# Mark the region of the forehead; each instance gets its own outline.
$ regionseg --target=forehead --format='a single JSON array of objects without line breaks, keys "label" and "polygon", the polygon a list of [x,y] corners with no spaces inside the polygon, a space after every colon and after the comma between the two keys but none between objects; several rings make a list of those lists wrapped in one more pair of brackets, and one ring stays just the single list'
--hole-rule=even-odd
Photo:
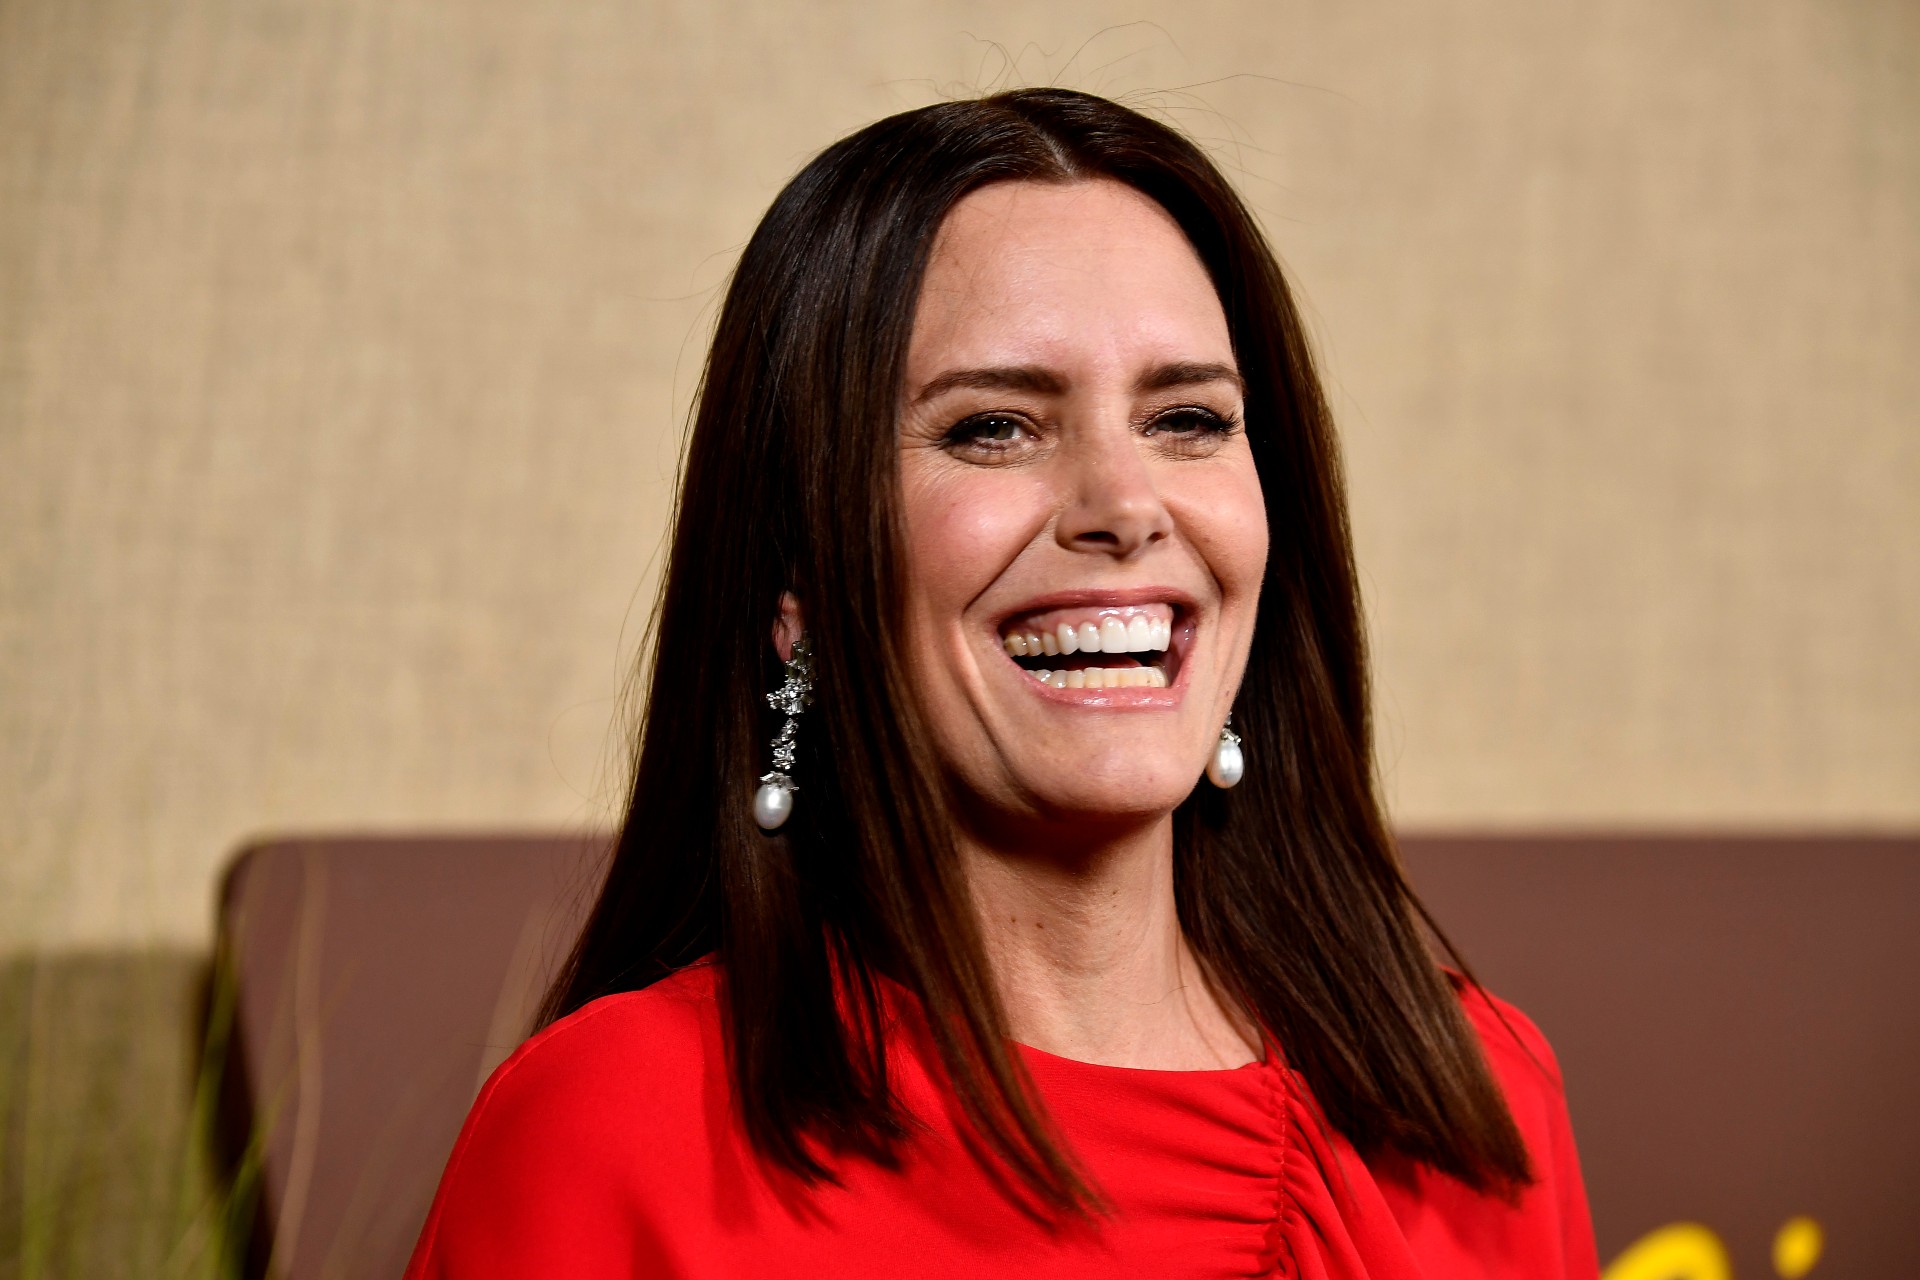
[{"label": "forehead", "polygon": [[1079,360],[1231,359],[1231,344],[1223,311],[1202,263],[1175,221],[1160,205],[1130,187],[1106,179],[1071,183],[1005,182],[978,189],[957,203],[940,227],[917,304],[909,370],[925,373],[929,364],[957,360],[1013,358],[1069,363]]}]

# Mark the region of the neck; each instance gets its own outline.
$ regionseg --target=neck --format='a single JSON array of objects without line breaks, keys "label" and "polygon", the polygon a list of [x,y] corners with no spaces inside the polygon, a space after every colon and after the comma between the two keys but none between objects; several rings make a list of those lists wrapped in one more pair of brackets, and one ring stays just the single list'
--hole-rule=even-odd
[{"label": "neck", "polygon": [[1033,841],[987,840],[963,834],[959,846],[1001,1000],[1015,1041],[1058,1056],[1108,1065],[1167,1070],[1219,1069],[1243,1065],[1262,1056],[1257,1035],[1221,1001],[1181,931],[1174,895],[1171,815],[1089,842],[1072,842],[1056,829]]}]

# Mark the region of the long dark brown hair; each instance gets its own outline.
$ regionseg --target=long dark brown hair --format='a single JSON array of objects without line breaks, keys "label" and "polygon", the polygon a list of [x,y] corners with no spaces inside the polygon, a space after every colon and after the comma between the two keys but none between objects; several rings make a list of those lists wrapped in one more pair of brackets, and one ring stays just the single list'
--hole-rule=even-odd
[{"label": "long dark brown hair", "polygon": [[[1247,742],[1247,775],[1230,795],[1203,786],[1176,812],[1175,873],[1180,921],[1221,991],[1271,1034],[1335,1127],[1363,1153],[1399,1153],[1483,1189],[1509,1191],[1530,1179],[1527,1153],[1455,996],[1420,931],[1426,916],[1402,875],[1374,788],[1364,641],[1337,446],[1291,293],[1253,218],[1212,163],[1181,134],[1124,107],[1083,93],[1039,88],[912,110],[875,123],[827,149],[782,190],[743,251],[719,316],[683,465],[672,547],[651,637],[650,681],[626,817],[597,906],[541,1013],[548,1023],[603,995],[644,987],[706,955],[718,959],[731,1071],[743,1125],[762,1156],[811,1182],[844,1153],[889,1161],[911,1128],[885,1071],[881,975],[919,996],[953,1090],[982,1139],[1043,1202],[1062,1208],[1098,1202],[1052,1131],[1013,1053],[954,850],[952,805],[899,645],[904,587],[896,434],[915,300],[937,229],[959,198],[991,182],[1116,180],[1159,202],[1183,229],[1218,290],[1245,385],[1245,423],[1265,496],[1271,550],[1234,724]],[[748,809],[776,722],[765,700],[782,675],[770,631],[783,590],[799,594],[814,655],[815,703],[802,719],[794,816],[773,836],[757,829]]]}]

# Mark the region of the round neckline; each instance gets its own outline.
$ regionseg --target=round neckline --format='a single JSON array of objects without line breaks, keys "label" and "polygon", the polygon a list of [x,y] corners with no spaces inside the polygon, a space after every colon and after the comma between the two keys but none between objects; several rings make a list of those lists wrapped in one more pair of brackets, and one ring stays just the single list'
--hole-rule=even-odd
[{"label": "round neckline", "polygon": [[[1143,1081],[1160,1080],[1170,1081],[1243,1078],[1278,1066],[1282,1062],[1271,1034],[1261,1036],[1262,1057],[1236,1067],[1187,1069],[1136,1067],[1089,1062],[1060,1055],[1008,1038],[1005,1042],[1036,1063],[1060,1071],[1106,1072]],[[881,973],[879,978],[884,1000],[889,1006],[889,1019],[897,1019],[902,1009],[913,1009],[917,1016],[924,1016],[918,998],[899,981]]]},{"label": "round neckline", "polygon": [[1186,1079],[1230,1078],[1246,1073],[1263,1071],[1271,1066],[1274,1060],[1274,1047],[1270,1038],[1262,1037],[1262,1057],[1234,1067],[1184,1069],[1139,1067],[1091,1062],[1059,1055],[1016,1041],[1010,1041],[1016,1049],[1031,1058],[1063,1068],[1075,1070],[1122,1073],[1132,1077],[1179,1080]]}]

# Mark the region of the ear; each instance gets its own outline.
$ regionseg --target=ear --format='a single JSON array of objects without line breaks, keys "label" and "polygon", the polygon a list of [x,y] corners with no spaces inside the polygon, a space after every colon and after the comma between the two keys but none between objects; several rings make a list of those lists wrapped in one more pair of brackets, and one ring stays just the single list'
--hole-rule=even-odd
[{"label": "ear", "polygon": [[772,635],[773,642],[783,662],[790,659],[793,646],[803,634],[804,624],[798,600],[792,592],[782,592],[779,613],[774,625]]}]

